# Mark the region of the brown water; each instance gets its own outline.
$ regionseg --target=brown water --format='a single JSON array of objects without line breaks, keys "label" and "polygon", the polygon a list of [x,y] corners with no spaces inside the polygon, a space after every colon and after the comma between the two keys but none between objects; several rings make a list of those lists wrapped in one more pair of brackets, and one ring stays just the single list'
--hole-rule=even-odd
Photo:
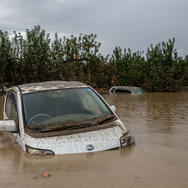
[{"label": "brown water", "polygon": [[[63,155],[51,157],[40,157],[30,156],[20,149],[19,145],[13,141],[7,134],[0,133],[0,187],[13,187],[17,188],[44,187],[71,188],[69,187],[94,188],[100,187],[105,188],[139,188],[143,187],[150,188],[188,188],[188,93],[147,93],[140,95],[117,94],[115,95],[103,94],[103,97],[108,101],[110,105],[115,105],[119,116],[136,139],[136,145],[122,150],[113,150],[109,151],[85,154]],[[41,175],[44,172],[48,172],[52,175],[48,178],[42,178]],[[2,118],[2,99],[0,96],[0,115]]]}]

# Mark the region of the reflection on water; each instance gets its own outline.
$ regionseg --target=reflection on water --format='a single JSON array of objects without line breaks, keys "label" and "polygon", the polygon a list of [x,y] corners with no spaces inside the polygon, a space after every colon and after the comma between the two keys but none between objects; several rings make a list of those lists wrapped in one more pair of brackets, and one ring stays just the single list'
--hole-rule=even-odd
[{"label": "reflection on water", "polygon": [[127,95],[121,94],[109,96],[104,94],[104,98],[112,105],[112,104],[116,105],[117,109],[117,113],[121,119],[131,131],[138,133],[138,135],[143,136],[140,133],[144,132],[146,134],[152,133],[153,134],[177,134],[177,131],[181,131],[183,134],[188,131],[187,127],[188,117],[188,93],[148,93],[140,95]]},{"label": "reflection on water", "polygon": [[[186,187],[188,183],[186,172],[188,172],[188,144],[187,140],[188,130],[188,93],[147,93],[140,95],[132,95],[120,93],[112,95],[103,94],[103,97],[107,100],[110,105],[115,105],[117,110],[117,114],[129,130],[135,137],[136,141],[136,145],[122,150],[114,150],[103,152],[83,154],[65,155],[50,157],[36,157],[26,154],[11,138],[8,133],[0,133],[0,179],[2,187],[31,187],[35,186],[42,187],[44,186],[51,187],[125,187],[125,182],[128,187]],[[51,173],[49,180],[42,181],[41,173],[46,171]],[[0,116],[2,119],[2,114],[3,102],[2,97],[0,97]]]},{"label": "reflection on water", "polygon": [[160,120],[160,123],[170,125],[176,123],[173,121],[177,121],[180,119],[184,120],[182,119],[186,118],[188,105],[188,93],[146,93],[148,94],[136,95],[125,95],[121,94],[115,95],[110,96],[106,95],[104,97],[108,102],[116,105],[117,107],[117,113],[120,115],[124,115],[131,118],[137,116],[138,116],[143,119],[147,119],[148,123],[152,122],[152,124],[154,123],[158,123]]}]

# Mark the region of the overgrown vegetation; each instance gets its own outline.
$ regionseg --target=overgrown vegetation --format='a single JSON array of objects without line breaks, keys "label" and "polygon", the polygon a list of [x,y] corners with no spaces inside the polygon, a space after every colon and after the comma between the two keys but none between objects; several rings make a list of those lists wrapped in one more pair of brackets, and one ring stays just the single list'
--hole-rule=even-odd
[{"label": "overgrown vegetation", "polygon": [[50,39],[50,35],[40,28],[40,25],[31,30],[26,30],[26,37],[23,37],[20,33],[14,32],[14,36],[10,39],[7,32],[0,31],[0,84],[6,83],[10,86],[12,85],[33,82],[37,82],[49,80],[75,80],[84,82],[94,87],[109,87],[113,85],[125,85],[138,86],[142,87],[148,91],[178,91],[183,85],[188,86],[188,54],[185,58],[179,57],[174,47],[175,39],[169,39],[166,43],[164,42],[160,43],[155,46],[151,45],[148,49],[145,56],[140,51],[132,53],[130,49],[122,51],[122,49],[117,47],[114,49],[113,54],[105,57],[100,54],[99,51],[101,44],[96,41],[96,35],[81,35],[78,37],[71,36],[70,38],[59,38],[57,32],[52,43]]}]

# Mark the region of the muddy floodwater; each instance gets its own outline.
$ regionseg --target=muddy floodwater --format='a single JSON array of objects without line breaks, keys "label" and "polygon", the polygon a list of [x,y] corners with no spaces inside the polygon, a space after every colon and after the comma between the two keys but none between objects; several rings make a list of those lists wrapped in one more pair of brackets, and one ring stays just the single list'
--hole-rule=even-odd
[{"label": "muddy floodwater", "polygon": [[[0,133],[0,188],[12,187],[17,188],[31,188],[35,187],[48,188],[99,188],[139,188],[143,187],[148,188],[188,188],[188,93],[183,92],[181,93],[147,93],[139,95],[121,94],[109,95],[111,94],[101,94],[107,100],[110,105],[115,105],[117,110],[117,114],[135,138],[136,142],[135,146],[122,149],[93,153],[66,155],[62,155],[51,157],[41,157],[31,156],[22,151],[18,144],[14,142],[8,134]],[[2,118],[3,99],[0,95],[0,117]],[[40,177],[43,172],[47,172],[51,175],[47,178]]]}]

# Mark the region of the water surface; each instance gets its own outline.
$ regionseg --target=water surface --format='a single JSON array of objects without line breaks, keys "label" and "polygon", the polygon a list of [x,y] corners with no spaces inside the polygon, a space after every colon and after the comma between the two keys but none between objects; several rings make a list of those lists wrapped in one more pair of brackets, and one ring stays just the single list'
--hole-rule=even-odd
[{"label": "water surface", "polygon": [[[146,93],[141,95],[119,94],[112,95],[103,93],[103,97],[107,100],[110,105],[115,105],[117,110],[117,114],[129,130],[135,137],[136,141],[136,145],[125,149],[85,154],[62,155],[51,157],[39,157],[31,156],[22,151],[17,143],[14,142],[8,134],[0,133],[0,187],[17,187],[21,188],[30,187],[79,187],[84,188],[88,187],[94,188],[99,187],[106,188],[127,187],[138,188],[143,187],[150,188],[161,187],[166,188],[179,187],[183,188],[188,186],[188,130],[188,93]],[[3,99],[0,96],[0,117],[2,118]],[[44,172],[48,172],[52,175],[48,178],[42,178],[41,175]]]}]

